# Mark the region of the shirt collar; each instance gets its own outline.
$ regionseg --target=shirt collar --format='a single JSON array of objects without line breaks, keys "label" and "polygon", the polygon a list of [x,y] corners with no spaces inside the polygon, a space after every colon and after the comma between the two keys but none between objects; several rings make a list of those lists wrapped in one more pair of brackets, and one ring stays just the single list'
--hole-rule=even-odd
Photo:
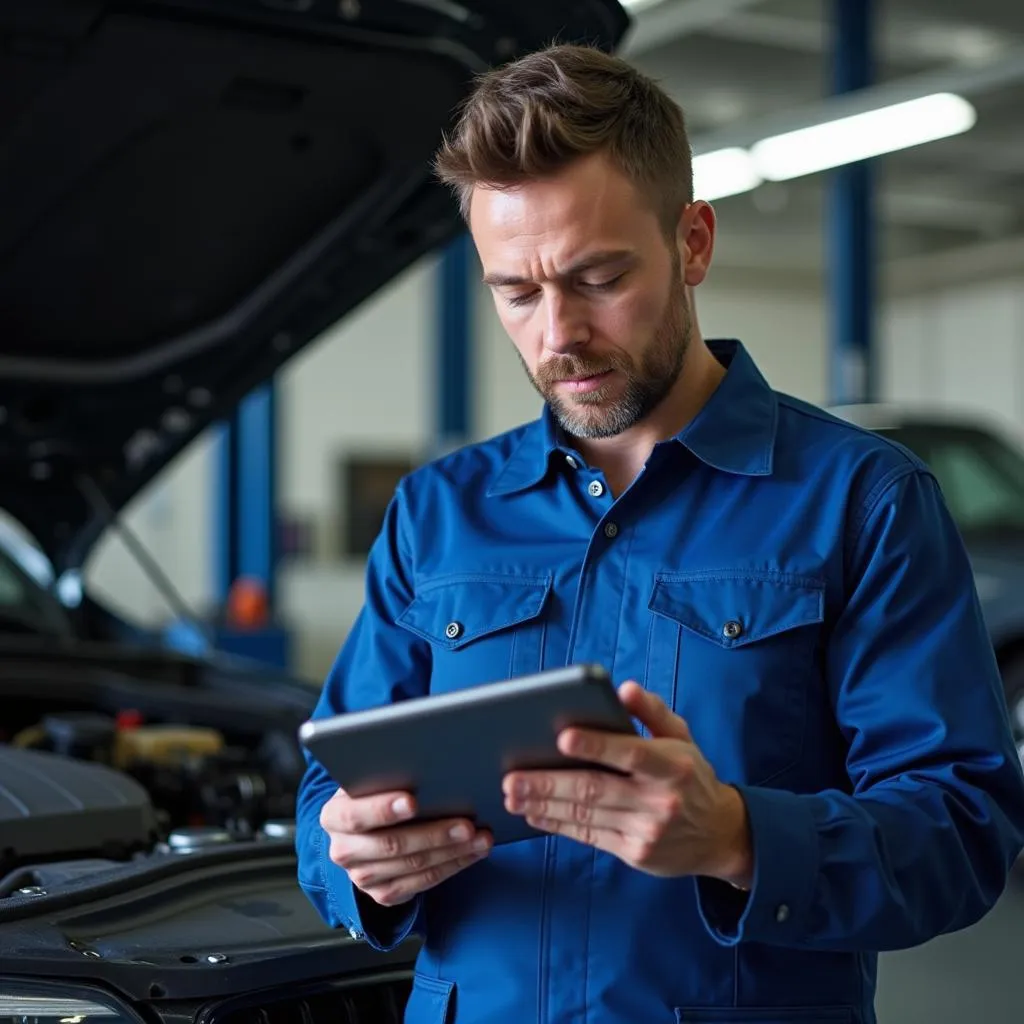
[{"label": "shirt collar", "polygon": [[[707,465],[724,472],[747,476],[771,475],[777,426],[778,406],[777,397],[740,341],[715,339],[706,343],[726,369],[725,377],[694,419],[671,440],[681,444]],[[488,491],[489,495],[511,494],[538,485],[547,474],[553,454],[572,455],[572,450],[564,444],[549,408],[545,406],[541,418],[529,425]]]}]

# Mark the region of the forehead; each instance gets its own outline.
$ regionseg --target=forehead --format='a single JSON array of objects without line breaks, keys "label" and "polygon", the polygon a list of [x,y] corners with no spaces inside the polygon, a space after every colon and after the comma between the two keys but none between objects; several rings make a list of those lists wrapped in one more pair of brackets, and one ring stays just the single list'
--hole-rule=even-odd
[{"label": "forehead", "polygon": [[481,186],[474,188],[470,204],[470,228],[483,261],[529,250],[559,248],[639,246],[652,234],[657,238],[658,224],[652,208],[632,182],[601,154],[580,159],[556,175],[502,190]]}]

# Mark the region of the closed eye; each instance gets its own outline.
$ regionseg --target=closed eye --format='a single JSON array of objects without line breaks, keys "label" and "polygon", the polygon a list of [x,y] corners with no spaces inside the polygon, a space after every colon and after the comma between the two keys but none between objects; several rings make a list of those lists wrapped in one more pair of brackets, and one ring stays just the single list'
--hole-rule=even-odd
[{"label": "closed eye", "polygon": [[608,280],[597,282],[590,282],[584,281],[579,283],[584,287],[592,290],[601,291],[608,291],[615,287],[623,278],[626,274],[620,274]]}]

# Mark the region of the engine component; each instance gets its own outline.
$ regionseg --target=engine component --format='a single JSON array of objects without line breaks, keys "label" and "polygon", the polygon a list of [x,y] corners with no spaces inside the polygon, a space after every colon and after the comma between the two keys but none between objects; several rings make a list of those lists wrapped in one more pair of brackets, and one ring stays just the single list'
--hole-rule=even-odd
[{"label": "engine component", "polygon": [[142,725],[133,727],[123,728],[118,731],[114,751],[114,762],[118,767],[125,768],[137,762],[163,766],[176,765],[188,760],[206,758],[220,753],[225,743],[223,735],[215,729],[186,726],[164,725]]},{"label": "engine component", "polygon": [[109,763],[116,727],[114,719],[109,716],[94,713],[82,712],[78,713],[58,713],[46,715],[42,721],[41,726],[52,751],[63,756],[101,763]]},{"label": "engine component", "polygon": [[296,834],[296,822],[292,819],[275,819],[266,821],[260,828],[259,833],[262,838],[283,841],[293,841]]},{"label": "engine component", "polygon": [[167,847],[170,852],[181,854],[192,853],[233,842],[235,837],[226,829],[211,826],[209,827],[190,827],[175,829],[169,835],[167,841]]},{"label": "engine component", "polygon": [[147,792],[132,779],[105,766],[69,759],[55,753],[0,746],[0,855],[0,874],[17,865],[37,860],[68,859],[90,855],[125,856],[136,850],[150,848],[156,837],[156,819]]}]

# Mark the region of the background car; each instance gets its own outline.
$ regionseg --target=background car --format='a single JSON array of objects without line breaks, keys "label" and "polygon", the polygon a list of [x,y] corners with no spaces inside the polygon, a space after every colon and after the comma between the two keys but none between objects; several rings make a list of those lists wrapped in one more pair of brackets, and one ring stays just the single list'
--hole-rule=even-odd
[{"label": "background car", "polygon": [[1014,436],[979,416],[878,404],[836,408],[834,413],[886,436],[917,454],[933,471],[964,539],[974,568],[980,600],[1000,665],[1008,707],[1020,755],[1024,763],[1024,450]]},{"label": "background car", "polygon": [[182,450],[312,340],[415,261],[462,230],[455,202],[433,178],[429,160],[475,72],[560,38],[613,47],[628,25],[615,0],[475,0],[458,4],[181,0],[18,0],[0,5],[0,501],[6,516],[0,571],[0,1020],[308,1024],[400,1020],[415,944],[387,956],[324,926],[296,884],[292,814],[302,762],[295,737],[317,694],[304,681],[223,655],[186,656],[129,627],[81,589],[80,567],[128,502]]}]

